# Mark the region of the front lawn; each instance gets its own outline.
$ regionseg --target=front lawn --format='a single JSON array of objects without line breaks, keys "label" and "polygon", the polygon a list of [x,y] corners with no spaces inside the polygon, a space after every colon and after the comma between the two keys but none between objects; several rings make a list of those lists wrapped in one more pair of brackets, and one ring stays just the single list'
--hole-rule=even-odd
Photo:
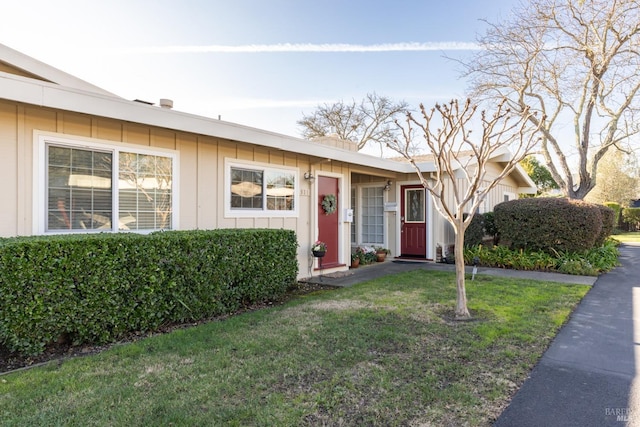
[{"label": "front lawn", "polygon": [[616,234],[612,235],[611,237],[623,243],[640,243],[640,232],[622,232],[624,233]]},{"label": "front lawn", "polygon": [[455,297],[455,276],[449,273],[419,270],[378,279],[351,288],[314,293],[277,307],[252,312],[115,347],[96,356],[73,359],[0,377],[0,417],[3,426],[96,425],[171,425],[175,426],[216,425],[296,426],[303,425],[490,425],[498,416],[589,287],[481,276],[467,283],[470,310],[476,319],[462,323],[452,320]]}]

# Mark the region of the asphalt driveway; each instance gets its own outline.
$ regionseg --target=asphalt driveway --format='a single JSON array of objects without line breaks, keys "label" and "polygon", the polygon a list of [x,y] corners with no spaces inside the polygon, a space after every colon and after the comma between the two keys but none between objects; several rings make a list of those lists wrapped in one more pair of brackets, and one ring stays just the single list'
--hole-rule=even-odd
[{"label": "asphalt driveway", "polygon": [[640,383],[638,374],[640,369],[640,353],[637,347],[640,343],[640,246],[624,245],[620,249],[621,266],[599,277],[592,288],[579,305],[567,324],[563,327],[508,407],[494,425],[499,427],[512,426],[524,427],[533,426],[581,426],[640,426]]}]

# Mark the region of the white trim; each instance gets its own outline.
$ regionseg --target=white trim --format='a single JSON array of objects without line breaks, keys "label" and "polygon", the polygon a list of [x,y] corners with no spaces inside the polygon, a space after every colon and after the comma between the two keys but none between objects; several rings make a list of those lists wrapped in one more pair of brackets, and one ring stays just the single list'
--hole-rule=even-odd
[{"label": "white trim", "polygon": [[[417,224],[424,223],[426,226],[427,218],[427,210],[426,203],[428,191],[423,187],[421,188],[405,188],[404,193],[404,199],[405,203],[404,207],[405,217],[404,222],[411,224]],[[423,219],[416,221],[409,221],[407,218],[407,208],[406,204],[407,200],[407,191],[421,191],[422,193],[424,207],[423,208]]]},{"label": "white trim", "polygon": [[[179,152],[174,150],[130,144],[85,137],[34,130],[33,135],[33,216],[32,229],[34,234],[68,234],[100,232],[108,231],[115,232],[121,231],[113,218],[119,211],[117,168],[112,167],[112,228],[108,229],[82,231],[76,230],[65,230],[47,231],[47,208],[46,204],[47,196],[47,165],[46,148],[48,144],[52,144],[74,148],[105,151],[113,154],[112,163],[118,162],[118,153],[123,152],[130,152],[139,154],[169,157],[172,159],[172,187],[171,191],[172,199],[171,229],[175,230],[179,229]],[[144,234],[158,230],[136,230],[132,232]]]},{"label": "white trim", "polygon": [[[118,97],[104,90],[19,52],[0,44],[0,60],[34,75],[39,76],[49,81],[40,80],[8,73],[0,72],[0,99],[4,99],[38,106],[75,112],[102,117],[236,141],[317,157],[321,159],[330,159],[358,165],[363,165],[388,171],[407,173],[415,172],[411,164],[378,157],[312,142],[306,140],[220,120],[148,105]],[[533,190],[535,186],[523,169],[518,165],[514,172],[526,182],[522,190]],[[432,172],[436,169],[432,160],[418,163],[421,172]],[[493,154],[492,161],[510,158],[510,153],[506,147]]]},{"label": "white trim", "polygon": [[[116,95],[74,76],[26,55],[0,43],[0,56],[4,62],[12,66],[28,73],[57,84],[78,89],[115,97]],[[8,75],[9,73],[2,73]]]},{"label": "white trim", "polygon": [[527,173],[522,166],[518,163],[515,168],[513,173],[517,173],[519,177],[523,180],[525,184],[518,187],[518,191],[521,193],[530,194],[536,194],[538,189],[536,184],[533,180]]},{"label": "white trim", "polygon": [[[358,228],[360,221],[358,217],[360,210],[358,207],[358,185],[351,183],[349,190],[349,206],[354,212],[353,222],[349,224],[349,240],[351,246],[358,246]],[[351,242],[351,232],[353,226],[354,236],[355,240]],[[353,204],[351,203],[352,191],[353,193]]]},{"label": "white trim", "polygon": [[[0,98],[39,106],[75,112],[191,133],[242,142],[275,149],[358,165],[363,165],[388,171],[403,173],[415,173],[413,166],[407,162],[397,161],[325,145],[294,137],[234,123],[144,104],[98,93],[41,81],[5,73],[0,73]],[[434,162],[419,162],[418,166],[422,172],[435,172]],[[516,167],[515,172],[530,186],[525,188],[532,187],[532,182],[520,168]],[[496,157],[506,155],[497,152]]]},{"label": "white trim", "polygon": [[[350,251],[349,254],[349,261],[345,263],[344,248],[344,224],[345,224],[343,215],[345,203],[345,197],[350,198],[350,189],[348,195],[345,195],[345,179],[343,174],[333,172],[329,172],[318,170],[313,171],[317,178],[320,176],[335,178],[338,180],[338,188],[340,193],[339,197],[338,212],[338,263],[343,264],[350,265]],[[312,215],[314,223],[315,237],[311,236],[312,243],[319,235],[318,214],[316,205],[313,201],[318,200],[318,179],[314,179],[314,188],[312,198]],[[350,246],[350,228],[349,230],[349,248]]]},{"label": "white trim", "polygon": [[[301,198],[299,194],[300,183],[301,177],[299,168],[268,163],[248,161],[234,158],[224,158],[225,167],[223,188],[224,194],[224,214],[225,218],[270,218],[293,217],[299,217]],[[263,209],[231,209],[231,167],[257,169],[264,172],[277,171],[290,172],[294,174],[294,210],[268,210],[266,206],[266,192],[263,192]]]},{"label": "white trim", "polygon": [[[435,259],[434,212],[434,204],[433,197],[425,188],[424,199],[425,207],[425,224],[426,242],[425,240],[426,249],[425,258],[430,259]],[[403,199],[402,194],[402,186],[418,186],[422,185],[422,182],[418,180],[410,180],[408,181],[401,181],[396,183],[396,193],[398,197],[397,201],[398,205],[398,214],[397,218],[401,218],[401,214],[403,207],[401,204]],[[398,255],[402,255],[401,251],[402,239],[402,220],[396,220],[396,246]]]},{"label": "white trim", "polygon": [[75,112],[191,133],[242,142],[315,157],[380,168],[381,169],[407,173],[413,171],[410,164],[325,145],[286,135],[225,121],[158,107],[78,89],[4,73],[0,75],[0,98],[39,106]]},{"label": "white trim", "polygon": [[[357,191],[356,198],[356,203],[359,207],[358,214],[358,218],[360,226],[356,238],[359,243],[357,245],[370,246],[381,246],[387,248],[389,247],[388,242],[388,227],[387,212],[384,211],[384,204],[388,199],[388,192],[384,191],[384,187],[385,183],[375,182],[358,184],[359,191]],[[378,242],[365,242],[362,238],[363,217],[362,190],[365,188],[378,188],[382,189],[383,203],[382,211],[383,241],[382,243]]]},{"label": "white trim", "polygon": [[425,199],[426,209],[426,215],[427,245],[427,249],[426,258],[431,259],[435,261],[435,248],[434,225],[434,202],[433,198],[430,193],[426,192],[428,201],[428,203]]}]

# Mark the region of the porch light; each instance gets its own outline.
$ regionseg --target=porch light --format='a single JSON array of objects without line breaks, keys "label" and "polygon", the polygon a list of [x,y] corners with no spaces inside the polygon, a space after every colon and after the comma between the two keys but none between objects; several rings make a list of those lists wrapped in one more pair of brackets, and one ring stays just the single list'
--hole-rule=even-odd
[{"label": "porch light", "polygon": [[384,191],[389,191],[391,187],[392,181],[390,180],[389,179],[384,187]]},{"label": "porch light", "polygon": [[309,181],[312,182],[315,180],[315,176],[309,171],[304,173],[304,179]]}]

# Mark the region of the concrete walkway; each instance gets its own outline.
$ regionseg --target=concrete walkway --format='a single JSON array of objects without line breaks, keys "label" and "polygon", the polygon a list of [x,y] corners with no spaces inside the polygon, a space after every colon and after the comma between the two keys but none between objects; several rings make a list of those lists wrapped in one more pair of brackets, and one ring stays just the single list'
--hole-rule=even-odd
[{"label": "concrete walkway", "polygon": [[581,426],[640,426],[640,385],[637,378],[639,355],[636,347],[640,344],[640,246],[623,245],[621,249],[621,266],[601,276],[579,305],[567,324],[563,327],[510,404],[495,423],[497,427],[514,426],[522,427],[535,426]]},{"label": "concrete walkway", "polygon": [[[320,283],[331,286],[346,287],[383,276],[418,269],[446,271],[455,271],[455,266],[451,265],[428,262],[398,260],[394,259],[361,267],[342,272],[321,275],[304,280],[311,283]],[[477,274],[482,275],[489,275],[505,277],[549,281],[564,283],[591,285],[596,281],[596,277],[571,275],[554,273],[488,268],[479,267]],[[467,273],[471,275],[472,267],[467,267]]]}]

